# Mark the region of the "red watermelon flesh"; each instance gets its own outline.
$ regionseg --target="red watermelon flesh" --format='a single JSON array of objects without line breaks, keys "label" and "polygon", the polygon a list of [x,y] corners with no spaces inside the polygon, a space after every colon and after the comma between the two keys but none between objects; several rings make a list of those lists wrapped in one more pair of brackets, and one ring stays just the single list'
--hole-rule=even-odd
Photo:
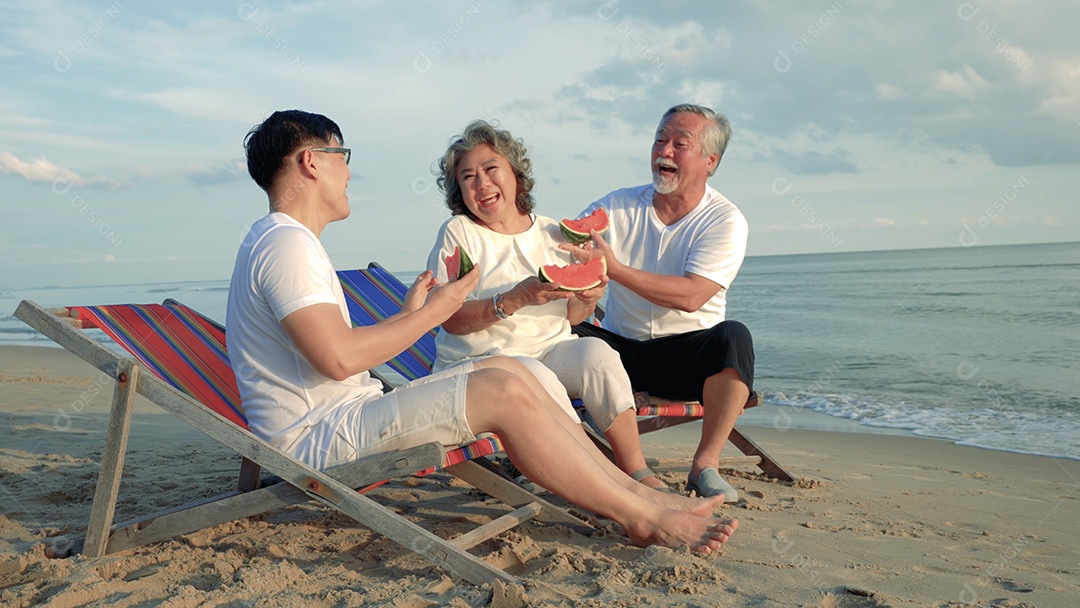
[{"label": "red watermelon flesh", "polygon": [[601,277],[606,274],[606,259],[600,256],[585,263],[577,263],[566,266],[550,265],[541,267],[539,271],[539,278],[544,282],[555,282],[560,284],[559,289],[570,291],[583,291],[598,286],[601,282]]},{"label": "red watermelon flesh", "polygon": [[590,230],[594,230],[601,234],[607,231],[609,224],[609,219],[604,207],[599,207],[589,215],[575,220],[565,219],[560,222],[560,229],[565,239],[569,242],[575,244],[581,244],[591,239]]},{"label": "red watermelon flesh", "polygon": [[457,279],[459,270],[460,260],[460,250],[456,246],[453,253],[445,259],[445,265],[449,282]]},{"label": "red watermelon flesh", "polygon": [[445,263],[448,277],[448,281],[452,281],[466,274],[473,269],[474,265],[466,252],[455,246],[454,253],[445,259]]}]

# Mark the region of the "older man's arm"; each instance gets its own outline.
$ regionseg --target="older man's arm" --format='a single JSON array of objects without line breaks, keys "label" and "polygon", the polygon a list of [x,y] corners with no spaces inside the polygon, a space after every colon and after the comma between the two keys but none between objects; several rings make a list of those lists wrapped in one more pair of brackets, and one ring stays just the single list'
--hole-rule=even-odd
[{"label": "older man's arm", "polygon": [[721,290],[723,286],[704,277],[689,272],[679,276],[653,273],[627,266],[619,261],[606,241],[593,230],[592,235],[595,246],[590,249],[564,244],[559,247],[570,252],[583,261],[603,255],[606,259],[608,279],[619,283],[653,304],[686,312],[695,312]]}]

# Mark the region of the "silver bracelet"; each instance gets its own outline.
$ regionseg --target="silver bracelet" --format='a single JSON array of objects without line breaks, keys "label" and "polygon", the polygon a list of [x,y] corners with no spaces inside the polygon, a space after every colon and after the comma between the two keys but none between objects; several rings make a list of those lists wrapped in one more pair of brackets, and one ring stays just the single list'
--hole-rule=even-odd
[{"label": "silver bracelet", "polygon": [[500,319],[506,319],[510,316],[504,310],[501,305],[501,301],[504,295],[500,293],[492,297],[492,302],[496,316]]}]

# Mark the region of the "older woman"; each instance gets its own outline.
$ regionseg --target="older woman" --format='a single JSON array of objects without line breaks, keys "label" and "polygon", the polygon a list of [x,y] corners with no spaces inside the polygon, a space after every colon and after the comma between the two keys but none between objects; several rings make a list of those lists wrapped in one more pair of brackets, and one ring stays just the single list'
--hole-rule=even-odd
[{"label": "older woman", "polygon": [[567,397],[580,398],[611,444],[619,468],[635,479],[653,488],[667,487],[646,464],[639,441],[631,384],[618,354],[600,339],[575,337],[570,328],[591,315],[606,286],[606,276],[598,287],[578,293],[558,289],[558,284],[540,282],[536,272],[543,265],[572,263],[573,256],[557,247],[564,242],[557,221],[533,213],[531,163],[523,142],[483,121],[474,121],[452,142],[439,162],[438,182],[453,216],[440,229],[427,266],[442,282],[448,279],[444,261],[458,247],[472,258],[480,271],[480,281],[458,312],[445,321],[438,336],[436,370],[449,368],[462,362],[495,355],[512,356],[526,365],[574,420],[578,420]]}]

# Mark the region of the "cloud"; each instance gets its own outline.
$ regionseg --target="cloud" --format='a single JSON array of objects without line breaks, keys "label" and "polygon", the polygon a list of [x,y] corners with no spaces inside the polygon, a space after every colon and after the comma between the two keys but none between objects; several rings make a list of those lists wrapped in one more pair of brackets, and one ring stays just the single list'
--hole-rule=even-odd
[{"label": "cloud", "polygon": [[8,152],[2,152],[0,156],[0,174],[16,175],[34,183],[54,183],[61,182],[66,185],[114,188],[120,186],[116,181],[99,176],[92,179],[87,179],[66,168],[57,166],[43,157],[29,161],[23,161]]},{"label": "cloud", "polygon": [[877,98],[884,101],[898,100],[906,97],[903,89],[896,85],[889,83],[880,83],[874,86],[874,91]]},{"label": "cloud", "polygon": [[130,91],[118,91],[113,93],[114,97],[130,99],[159,107],[176,115],[218,119],[245,124],[250,123],[253,117],[258,117],[264,113],[264,109],[260,103],[250,101],[233,92],[194,87],[185,87],[145,93],[137,93]]},{"label": "cloud", "polygon": [[[612,51],[606,63],[580,71],[575,80],[559,89],[556,100],[590,115],[594,129],[621,120],[642,131],[655,123],[657,110],[689,96],[728,114],[740,132],[752,130],[790,145],[809,124],[818,124],[834,135],[851,135],[925,131],[933,142],[957,151],[984,150],[999,168],[1080,162],[1080,131],[1068,136],[1080,117],[1080,55],[1063,41],[1072,36],[1066,25],[1080,17],[1076,3],[1050,3],[1019,9],[1006,4],[982,3],[976,19],[950,9],[936,14],[912,10],[900,4],[885,3],[872,12],[848,10],[838,3],[776,10],[764,5],[746,5],[730,11],[697,13],[690,28],[686,13],[657,6],[604,5],[604,15],[622,9],[608,23]],[[788,164],[810,172],[827,158],[787,158]],[[649,48],[666,63],[663,71],[641,54]],[[911,45],[910,31],[924,32],[923,43]],[[625,30],[639,34],[630,38],[615,35]],[[854,163],[840,163],[837,168],[851,170]],[[775,66],[781,50],[788,59]],[[673,41],[682,32],[688,44]]]},{"label": "cloud", "polygon": [[193,165],[186,173],[184,177],[194,184],[201,185],[218,185],[248,178],[246,163],[241,160],[233,160],[223,165],[210,167],[202,165]]},{"label": "cloud", "polygon": [[859,173],[860,169],[851,159],[851,154],[845,150],[840,148],[835,149],[827,155],[814,151],[798,153],[774,148],[772,152],[773,160],[792,173],[803,175],[816,175],[834,173]]},{"label": "cloud", "polygon": [[1044,71],[1047,77],[1047,81],[1044,87],[1046,97],[1040,104],[1038,110],[1041,114],[1050,117],[1066,117],[1076,122],[1080,122],[1077,117],[1080,113],[1080,59],[1051,62]]},{"label": "cloud", "polygon": [[972,66],[965,64],[962,72],[954,72],[940,69],[935,75],[934,93],[967,98],[974,98],[979,90],[987,88],[989,84],[985,78],[978,74]]},{"label": "cloud", "polygon": [[15,114],[9,114],[1,118],[2,122],[8,127],[35,129],[45,126],[49,126],[55,123],[53,120]]}]

